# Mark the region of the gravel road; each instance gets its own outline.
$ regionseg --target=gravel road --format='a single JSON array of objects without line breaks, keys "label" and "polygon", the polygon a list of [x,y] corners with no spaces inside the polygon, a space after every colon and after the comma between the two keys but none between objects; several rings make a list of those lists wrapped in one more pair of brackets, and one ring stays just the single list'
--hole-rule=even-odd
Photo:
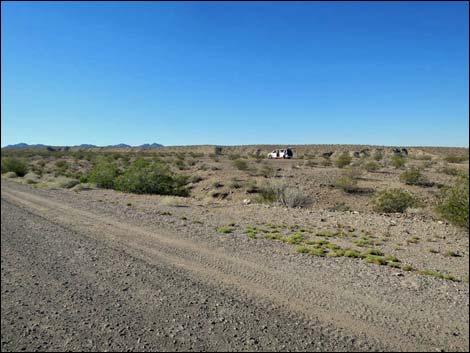
[{"label": "gravel road", "polygon": [[78,194],[62,199],[49,190],[40,190],[2,180],[1,217],[1,351],[113,350],[158,351],[254,351],[292,350],[297,351],[376,351],[451,350],[468,351],[468,284],[415,276],[381,276],[382,267],[369,267],[344,259],[326,263],[326,259],[306,259],[298,254],[271,254],[244,243],[234,247],[231,239],[211,241],[206,237],[199,237],[123,215],[115,217],[90,203],[84,207],[84,196]]}]

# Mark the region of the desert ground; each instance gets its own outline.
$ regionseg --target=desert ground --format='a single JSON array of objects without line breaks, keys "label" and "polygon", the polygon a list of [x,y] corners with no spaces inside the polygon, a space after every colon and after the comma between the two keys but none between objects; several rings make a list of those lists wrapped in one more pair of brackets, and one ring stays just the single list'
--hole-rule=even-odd
[{"label": "desert ground", "polygon": [[[60,350],[205,351],[469,351],[469,257],[468,212],[466,225],[444,215],[438,208],[444,191],[469,175],[468,149],[460,148],[335,145],[293,145],[293,159],[267,159],[267,153],[284,145],[254,146],[206,146],[162,147],[151,149],[50,148],[2,150],[1,213],[1,339],[2,351],[56,351]],[[140,164],[144,169],[165,166],[167,172],[183,178],[184,190],[178,185],[167,195],[121,191],[125,188],[139,190],[127,170]],[[414,200],[396,213],[378,202],[384,190],[401,190]],[[111,165],[121,178],[114,186],[100,187],[100,173]],[[20,173],[4,170],[16,158],[27,167]]]}]

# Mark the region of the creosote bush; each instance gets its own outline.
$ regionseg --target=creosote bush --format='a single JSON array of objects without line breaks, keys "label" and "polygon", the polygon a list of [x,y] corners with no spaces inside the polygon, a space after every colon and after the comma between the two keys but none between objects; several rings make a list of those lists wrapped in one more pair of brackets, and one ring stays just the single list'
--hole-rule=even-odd
[{"label": "creosote bush", "polygon": [[401,181],[408,185],[425,185],[429,182],[427,178],[423,175],[419,169],[415,168],[411,168],[400,175],[400,181]]},{"label": "creosote bush", "polygon": [[357,184],[358,184],[357,180],[349,176],[345,175],[337,179],[335,185],[338,188],[348,193],[353,193],[358,190]]},{"label": "creosote bush", "polygon": [[114,162],[110,162],[103,160],[96,163],[91,170],[87,179],[91,182],[95,183],[98,187],[103,188],[110,189],[114,188],[115,178],[119,175],[119,171],[117,166]]},{"label": "creosote bush", "polygon": [[152,162],[142,159],[138,159],[131,166],[115,179],[114,186],[115,190],[140,194],[157,194],[164,195],[187,196],[189,193],[186,187],[188,180],[187,176],[176,175],[172,174],[170,170],[164,165],[162,163]]},{"label": "creosote bush", "polygon": [[2,159],[1,164],[1,173],[14,172],[17,176],[22,177],[27,174],[28,168],[26,163],[23,159],[12,157],[7,157]]},{"label": "creosote bush", "polygon": [[337,159],[335,162],[335,165],[339,168],[343,168],[351,163],[352,159],[348,152],[343,152]]},{"label": "creosote bush", "polygon": [[444,160],[447,162],[452,163],[460,163],[468,160],[469,158],[469,156],[467,155],[449,155],[445,157],[444,156]]},{"label": "creosote bush", "polygon": [[233,166],[239,170],[243,170],[244,171],[248,170],[248,166],[249,167],[247,162],[243,160],[237,159],[233,161]]},{"label": "creosote bush", "polygon": [[437,206],[437,211],[443,218],[456,225],[469,229],[469,175],[462,175],[454,185],[445,187],[441,189]]},{"label": "creosote bush", "polygon": [[372,172],[377,171],[380,167],[380,166],[377,162],[373,161],[367,161],[363,166],[367,171]]},{"label": "creosote bush", "polygon": [[397,212],[401,213],[405,212],[407,208],[415,206],[417,202],[413,195],[407,191],[402,189],[393,188],[393,189],[384,190],[379,192],[374,200],[374,207],[377,212],[392,213]]},{"label": "creosote bush", "polygon": [[397,169],[399,169],[405,166],[406,162],[406,161],[404,157],[399,155],[396,155],[391,158],[391,164]]}]

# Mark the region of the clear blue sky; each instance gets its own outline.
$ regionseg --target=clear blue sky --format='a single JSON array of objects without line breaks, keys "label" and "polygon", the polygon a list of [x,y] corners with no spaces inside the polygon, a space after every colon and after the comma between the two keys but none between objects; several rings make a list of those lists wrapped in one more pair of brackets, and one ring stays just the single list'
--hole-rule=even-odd
[{"label": "clear blue sky", "polygon": [[468,146],[469,82],[469,6],[467,2],[332,2],[186,3],[130,2],[56,3],[2,2],[1,27],[1,80],[2,146],[19,142],[64,145],[87,143],[102,145],[120,143],[137,144],[156,142],[166,145],[207,144],[225,145],[275,143],[285,144],[326,143],[402,145]]}]

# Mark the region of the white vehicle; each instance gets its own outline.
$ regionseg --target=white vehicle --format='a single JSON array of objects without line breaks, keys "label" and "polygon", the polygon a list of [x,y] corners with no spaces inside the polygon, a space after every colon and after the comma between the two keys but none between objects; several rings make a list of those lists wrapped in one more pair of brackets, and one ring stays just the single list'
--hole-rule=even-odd
[{"label": "white vehicle", "polygon": [[269,153],[267,157],[270,159],[274,158],[277,159],[281,158],[285,159],[289,159],[293,157],[293,152],[291,149],[287,148],[285,149],[278,149],[274,150],[270,153]]}]

